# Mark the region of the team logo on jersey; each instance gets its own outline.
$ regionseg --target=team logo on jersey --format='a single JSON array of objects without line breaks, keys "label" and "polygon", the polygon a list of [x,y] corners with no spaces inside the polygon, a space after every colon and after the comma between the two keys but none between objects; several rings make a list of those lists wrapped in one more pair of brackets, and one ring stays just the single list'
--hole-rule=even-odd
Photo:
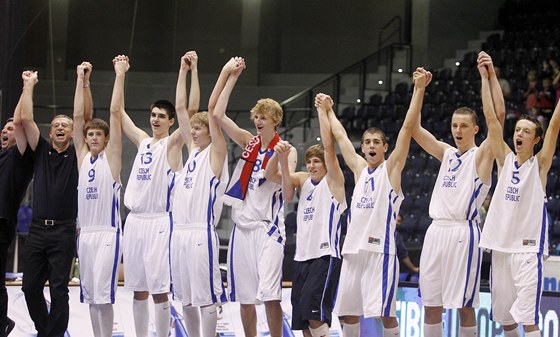
[{"label": "team logo on jersey", "polygon": [[369,237],[368,239],[368,243],[372,244],[379,245],[381,241],[379,238]]},{"label": "team logo on jersey", "polygon": [[329,244],[328,242],[324,242],[320,244],[320,249],[325,249],[329,248]]},{"label": "team logo on jersey", "polygon": [[536,246],[536,240],[530,239],[524,239],[523,242],[523,246]]}]

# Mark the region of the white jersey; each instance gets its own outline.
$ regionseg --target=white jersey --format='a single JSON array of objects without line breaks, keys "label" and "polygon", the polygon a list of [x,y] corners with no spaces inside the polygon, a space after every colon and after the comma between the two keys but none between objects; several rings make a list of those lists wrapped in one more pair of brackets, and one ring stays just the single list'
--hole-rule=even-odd
[{"label": "white jersey", "polygon": [[163,213],[171,211],[171,199],[175,176],[168,163],[167,154],[167,148],[168,136],[150,145],[152,138],[146,138],[140,143],[136,157],[129,178],[124,196],[124,200],[125,206],[133,213]]},{"label": "white jersey", "polygon": [[215,227],[220,218],[223,204],[221,200],[228,182],[229,178],[226,156],[220,178],[215,177],[210,165],[211,144],[203,150],[199,148],[194,148],[191,152],[186,164],[177,176],[173,207],[173,219],[175,224],[203,227],[211,226]]},{"label": "white jersey", "polygon": [[542,186],[537,157],[533,156],[519,167],[515,154],[511,151],[506,157],[490,206],[483,230],[480,247],[486,248],[503,252],[516,253],[537,253],[548,255],[548,219],[546,205],[546,196]]},{"label": "white jersey", "polygon": [[321,257],[327,255],[340,258],[339,244],[340,234],[340,215],[346,208],[346,203],[339,203],[332,194],[329,188],[326,178],[317,183],[308,178],[304,183],[301,189],[298,205],[297,220],[297,234],[296,249],[294,261],[304,261]]},{"label": "white jersey", "polygon": [[473,147],[461,155],[457,149],[452,147],[445,151],[440,168],[439,173],[433,191],[429,208],[429,214],[432,219],[437,220],[456,220],[468,225],[465,220],[474,220],[479,221],[479,209],[483,202],[490,188],[490,186],[483,183],[477,173],[475,160],[478,147]]},{"label": "white jersey", "polygon": [[115,228],[120,231],[121,226],[120,211],[120,192],[121,184],[116,182],[113,178],[105,151],[103,151],[95,158],[91,157],[91,152],[88,151],[83,160],[79,171],[78,194],[78,226],[83,229],[85,228],[100,227]]},{"label": "white jersey", "polygon": [[397,194],[391,185],[386,168],[386,161],[372,171],[366,166],[361,173],[354,189],[348,221],[348,228],[342,254],[355,254],[361,250],[389,254],[395,254],[395,231],[396,217],[404,197],[401,191]]},{"label": "white jersey", "polygon": [[278,237],[279,240],[283,241],[284,233],[284,204],[282,196],[282,185],[264,179],[264,169],[262,165],[265,156],[272,156],[274,150],[260,150],[253,168],[244,202],[239,208],[232,207],[232,218],[237,227],[244,228],[260,228],[265,224],[267,228],[276,227],[277,230],[270,234]]}]

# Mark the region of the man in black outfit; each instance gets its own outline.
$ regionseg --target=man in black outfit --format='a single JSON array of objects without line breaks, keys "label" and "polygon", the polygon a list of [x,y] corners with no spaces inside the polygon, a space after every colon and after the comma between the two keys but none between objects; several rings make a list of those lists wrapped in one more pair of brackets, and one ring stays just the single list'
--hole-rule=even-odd
[{"label": "man in black outfit", "polygon": [[[25,134],[21,126],[16,127],[11,117],[3,127],[1,134],[0,165],[0,337],[5,337],[11,332],[15,324],[7,315],[8,301],[7,291],[5,285],[5,279],[7,259],[7,251],[15,235],[15,229],[17,221],[17,213],[20,205],[33,174],[33,156],[32,151],[28,148]],[[16,118],[20,115],[22,106],[21,102],[30,93],[24,90],[17,106],[14,114]]]},{"label": "man in black outfit", "polygon": [[[50,143],[42,137],[33,116],[32,109],[22,110],[21,119],[29,145],[35,154],[33,194],[33,218],[25,248],[25,262],[22,288],[30,315],[38,332],[38,337],[62,337],[67,329],[69,317],[69,294],[68,285],[71,267],[76,247],[77,190],[78,176],[77,161],[75,149],[71,142],[74,123],[70,117],[63,115],[54,116],[49,133]],[[91,119],[91,93],[89,89],[89,70],[85,79],[79,79],[80,89],[85,91],[87,116]],[[43,291],[46,280],[49,281],[51,303],[49,312]],[[37,81],[37,72],[32,72],[24,90],[32,90]],[[77,130],[77,135],[81,136],[82,130]]]}]

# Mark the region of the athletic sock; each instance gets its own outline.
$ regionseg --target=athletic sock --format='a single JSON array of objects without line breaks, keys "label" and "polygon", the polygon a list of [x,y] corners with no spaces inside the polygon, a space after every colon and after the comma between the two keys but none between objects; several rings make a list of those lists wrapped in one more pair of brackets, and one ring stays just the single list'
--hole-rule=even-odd
[{"label": "athletic sock", "polygon": [[135,328],[136,336],[139,337],[148,337],[149,313],[148,300],[141,300],[133,299],[133,312]]},{"label": "athletic sock", "polygon": [[538,330],[534,330],[536,331],[526,332],[525,333],[525,337],[541,337],[541,332]]},{"label": "athletic sock", "polygon": [[113,331],[114,313],[112,304],[108,303],[109,304],[101,304],[97,305],[99,322],[101,335],[103,337],[112,337]]},{"label": "athletic sock", "polygon": [[476,324],[475,326],[467,327],[465,327],[461,326],[459,330],[459,337],[474,337],[478,336],[478,330]]},{"label": "athletic sock", "polygon": [[154,307],[155,309],[155,313],[156,337],[168,337],[170,328],[170,318],[171,320],[170,309],[171,303],[168,301],[160,303],[155,303]]},{"label": "athletic sock", "polygon": [[384,328],[383,331],[383,337],[399,337],[400,335],[400,329],[398,325],[397,327],[391,328]]},{"label": "athletic sock", "polygon": [[214,304],[209,306],[201,307],[200,308],[201,324],[202,332],[202,336],[216,336],[217,313],[217,309]]},{"label": "athletic sock", "polygon": [[309,327],[310,332],[313,337],[330,337],[330,333],[328,324],[324,323],[322,325],[317,328],[314,329],[314,328]]},{"label": "athletic sock", "polygon": [[185,306],[184,305],[183,310],[184,319],[188,336],[191,337],[201,337],[201,320],[199,307]]},{"label": "athletic sock", "polygon": [[504,336],[507,337],[521,337],[519,328],[515,328],[515,329],[509,331],[505,331],[504,329]]},{"label": "athletic sock", "polygon": [[360,322],[353,324],[344,323],[343,326],[343,336],[346,337],[360,337]]},{"label": "athletic sock", "polygon": [[444,323],[440,322],[435,324],[430,324],[424,323],[424,334],[425,336],[436,337],[442,337],[443,333],[443,324]]}]

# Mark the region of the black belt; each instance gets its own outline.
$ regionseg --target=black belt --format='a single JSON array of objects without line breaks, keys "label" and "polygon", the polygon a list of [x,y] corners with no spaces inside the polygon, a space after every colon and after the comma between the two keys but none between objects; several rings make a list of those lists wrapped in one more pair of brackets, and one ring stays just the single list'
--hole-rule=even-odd
[{"label": "black belt", "polygon": [[47,227],[51,227],[57,225],[62,225],[75,224],[75,220],[55,220],[47,219],[33,218],[32,222],[36,224],[39,224]]}]

